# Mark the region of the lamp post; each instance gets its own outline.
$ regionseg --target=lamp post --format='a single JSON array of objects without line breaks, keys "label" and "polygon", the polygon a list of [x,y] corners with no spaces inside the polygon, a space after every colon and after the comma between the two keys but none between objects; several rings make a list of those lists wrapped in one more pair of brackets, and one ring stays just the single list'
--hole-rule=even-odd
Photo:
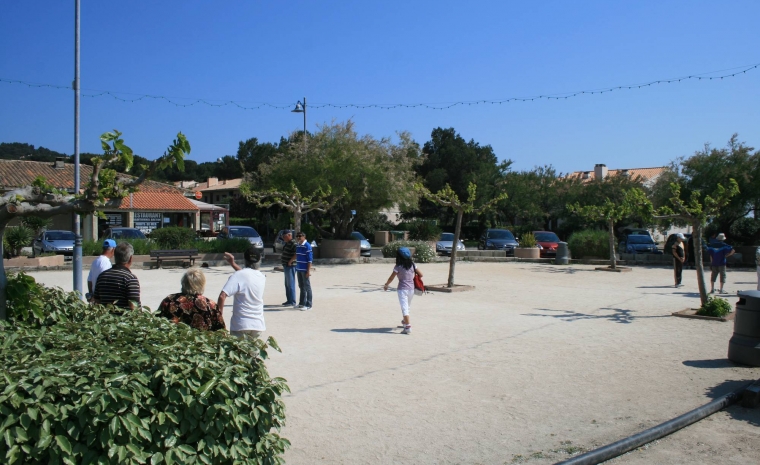
[{"label": "lamp post", "polygon": [[[75,69],[74,90],[75,94],[74,143],[74,194],[79,196],[80,182],[80,143],[79,139],[80,109],[80,0],[75,0]],[[79,298],[83,298],[82,267],[82,242],[80,216],[78,213],[74,213],[74,222],[73,226],[75,237],[75,241],[72,260],[73,276],[73,291],[78,294]]]},{"label": "lamp post", "polygon": [[298,113],[303,113],[303,125],[304,139],[306,136],[306,99],[304,96],[303,100],[303,104],[299,101],[291,112]]}]

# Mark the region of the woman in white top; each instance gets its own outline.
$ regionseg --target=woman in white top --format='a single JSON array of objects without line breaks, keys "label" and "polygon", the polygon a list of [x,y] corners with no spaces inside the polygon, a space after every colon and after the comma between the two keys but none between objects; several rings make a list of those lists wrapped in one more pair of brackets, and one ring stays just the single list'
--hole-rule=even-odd
[{"label": "woman in white top", "polygon": [[397,287],[397,292],[402,312],[403,318],[402,323],[404,327],[402,334],[411,334],[411,327],[409,313],[411,302],[414,295],[414,275],[423,276],[421,271],[417,268],[412,260],[411,253],[409,249],[405,247],[400,247],[397,252],[396,265],[384,286],[384,290],[388,291],[388,287],[395,277],[398,277],[399,283]]}]

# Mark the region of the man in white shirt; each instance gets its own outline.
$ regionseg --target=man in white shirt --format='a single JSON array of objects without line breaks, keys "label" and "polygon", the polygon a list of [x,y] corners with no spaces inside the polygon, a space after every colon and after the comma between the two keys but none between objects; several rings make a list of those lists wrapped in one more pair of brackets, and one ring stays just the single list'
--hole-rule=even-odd
[{"label": "man in white shirt", "polygon": [[111,258],[113,258],[116,245],[115,241],[111,239],[106,239],[103,244],[102,254],[94,260],[91,266],[87,281],[88,291],[88,300],[90,300],[90,295],[94,292],[98,277],[102,272],[112,268]]},{"label": "man in white shirt", "polygon": [[230,277],[220,293],[218,300],[218,309],[223,311],[226,298],[230,295],[234,297],[232,317],[230,323],[230,333],[236,337],[257,339],[261,332],[265,331],[263,295],[265,286],[265,276],[259,271],[261,256],[257,250],[252,247],[244,252],[245,262],[245,269],[235,263],[233,255],[229,253],[224,253],[224,258],[236,271]]}]

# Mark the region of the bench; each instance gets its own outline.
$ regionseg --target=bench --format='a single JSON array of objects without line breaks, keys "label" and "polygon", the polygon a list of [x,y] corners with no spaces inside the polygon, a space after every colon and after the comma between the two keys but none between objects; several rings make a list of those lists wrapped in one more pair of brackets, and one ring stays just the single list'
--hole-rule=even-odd
[{"label": "bench", "polygon": [[151,250],[150,253],[151,260],[155,260],[157,264],[157,268],[161,268],[161,264],[163,260],[172,259],[185,259],[189,260],[191,266],[193,266],[195,259],[199,258],[198,249],[186,249],[182,250]]}]

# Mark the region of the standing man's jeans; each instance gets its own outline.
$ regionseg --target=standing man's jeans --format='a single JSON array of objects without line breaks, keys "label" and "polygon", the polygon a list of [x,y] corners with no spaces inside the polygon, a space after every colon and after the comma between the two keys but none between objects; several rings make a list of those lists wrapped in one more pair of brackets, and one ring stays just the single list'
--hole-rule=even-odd
[{"label": "standing man's jeans", "polygon": [[300,292],[300,296],[298,304],[307,307],[312,307],[312,290],[310,284],[310,279],[307,275],[307,272],[302,271],[298,271],[297,274],[299,288]]},{"label": "standing man's jeans", "polygon": [[286,303],[294,305],[296,304],[296,265],[290,266],[284,265],[283,267],[285,283]]}]

